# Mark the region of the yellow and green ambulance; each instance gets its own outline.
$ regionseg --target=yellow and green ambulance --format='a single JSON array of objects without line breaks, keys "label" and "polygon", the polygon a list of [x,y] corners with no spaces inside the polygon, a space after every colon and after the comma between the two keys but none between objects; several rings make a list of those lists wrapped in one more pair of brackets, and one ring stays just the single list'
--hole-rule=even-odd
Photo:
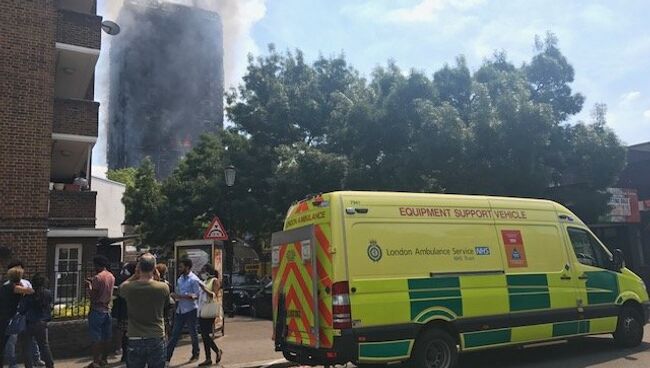
[{"label": "yellow and green ambulance", "polygon": [[274,234],[272,240],[274,338],[276,347],[288,360],[303,364],[330,365],[351,362],[360,366],[375,366],[406,361],[408,367],[454,367],[459,352],[515,345],[527,345],[585,335],[611,333],[621,346],[640,345],[650,310],[647,291],[643,281],[624,266],[621,251],[610,253],[582,221],[564,207],[552,201],[479,196],[372,192],[337,192],[315,196],[295,204],[288,211],[283,231]]}]

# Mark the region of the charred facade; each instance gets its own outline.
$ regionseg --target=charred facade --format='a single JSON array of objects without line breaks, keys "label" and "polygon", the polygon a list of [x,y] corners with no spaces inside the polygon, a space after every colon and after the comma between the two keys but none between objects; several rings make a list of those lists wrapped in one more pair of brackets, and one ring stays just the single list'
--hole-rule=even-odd
[{"label": "charred facade", "polygon": [[223,105],[224,83],[223,58],[223,29],[221,19],[218,14],[198,8],[149,0],[126,0],[120,12],[118,22],[122,28],[121,33],[113,39],[110,51],[110,94],[108,128],[108,164],[111,169],[138,166],[145,157],[149,156],[155,164],[158,177],[163,178],[169,175],[183,155],[191,149],[200,135],[206,132],[214,132],[223,128]]}]

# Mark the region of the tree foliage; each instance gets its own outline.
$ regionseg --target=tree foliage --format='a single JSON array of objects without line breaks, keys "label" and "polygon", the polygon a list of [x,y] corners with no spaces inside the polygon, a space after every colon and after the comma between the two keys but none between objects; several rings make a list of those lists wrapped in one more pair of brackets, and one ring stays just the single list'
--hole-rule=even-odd
[{"label": "tree foliage", "polygon": [[124,184],[128,187],[134,185],[137,168],[131,167],[120,169],[116,169],[108,170],[106,174],[108,179]]},{"label": "tree foliage", "polygon": [[[227,95],[227,115],[233,126],[215,135],[206,135],[182,161],[170,177],[161,184],[152,180],[150,162],[145,162],[137,172],[134,189],[127,193],[127,207],[137,205],[127,218],[144,224],[159,223],[165,229],[155,241],[162,243],[185,237],[198,237],[213,215],[219,215],[236,234],[258,244],[268,240],[270,233],[279,229],[288,206],[309,194],[344,189],[486,194],[558,199],[570,205],[584,218],[593,219],[607,210],[605,189],[614,183],[625,162],[624,149],[614,132],[606,126],[604,105],[596,105],[592,122],[570,124],[568,120],[582,109],[585,98],[571,89],[575,71],[560,50],[555,36],[549,33],[545,39],[536,39],[536,53],[530,62],[517,67],[508,60],[505,52],[497,52],[472,73],[462,56],[452,65],[446,65],[431,76],[416,70],[405,72],[392,62],[378,68],[366,79],[348,64],[344,56],[320,57],[309,64],[301,51],[280,53],[271,45],[267,55],[249,59],[249,64],[241,85]],[[237,182],[229,194],[223,181],[223,168],[230,164],[237,166]]]}]

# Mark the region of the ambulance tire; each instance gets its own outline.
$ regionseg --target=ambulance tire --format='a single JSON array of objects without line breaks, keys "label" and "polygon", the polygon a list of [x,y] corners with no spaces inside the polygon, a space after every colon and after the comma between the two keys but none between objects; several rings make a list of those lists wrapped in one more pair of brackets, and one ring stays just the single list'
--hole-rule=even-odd
[{"label": "ambulance tire", "polygon": [[643,340],[644,330],[644,325],[643,320],[640,314],[636,309],[629,305],[625,305],[622,309],[618,321],[617,328],[613,335],[616,343],[618,345],[625,348],[632,348],[640,345]]},{"label": "ambulance tire", "polygon": [[432,328],[423,332],[416,340],[414,349],[408,366],[427,368],[452,368],[456,366],[458,355],[457,343],[452,336],[444,330],[437,328]]}]

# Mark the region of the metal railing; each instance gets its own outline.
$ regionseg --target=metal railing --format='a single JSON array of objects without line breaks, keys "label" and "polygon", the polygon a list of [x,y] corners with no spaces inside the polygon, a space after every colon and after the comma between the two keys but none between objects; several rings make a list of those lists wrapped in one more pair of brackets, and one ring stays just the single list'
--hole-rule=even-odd
[{"label": "metal railing", "polygon": [[[53,319],[75,319],[86,318],[90,309],[90,301],[86,285],[86,281],[93,277],[96,273],[92,262],[85,264],[73,262],[60,262],[55,265],[52,279],[50,285],[53,295],[54,308],[52,314]],[[119,265],[112,265],[111,270],[118,270]]]}]

